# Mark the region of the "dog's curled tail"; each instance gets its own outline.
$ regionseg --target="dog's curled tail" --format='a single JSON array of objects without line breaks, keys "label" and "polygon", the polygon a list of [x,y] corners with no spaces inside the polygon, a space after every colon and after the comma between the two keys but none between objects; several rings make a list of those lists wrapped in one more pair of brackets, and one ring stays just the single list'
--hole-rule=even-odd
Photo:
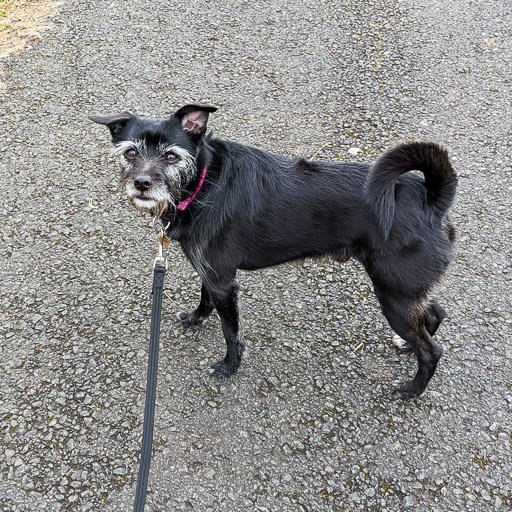
[{"label": "dog's curled tail", "polygon": [[381,156],[370,169],[365,186],[365,200],[377,218],[381,230],[386,240],[393,225],[395,213],[395,184],[400,175],[413,170],[421,171],[425,178],[425,207],[431,211],[435,216],[442,217],[447,213],[454,199],[457,185],[457,176],[451,165],[447,151],[435,143],[413,142],[398,146],[388,151]]}]

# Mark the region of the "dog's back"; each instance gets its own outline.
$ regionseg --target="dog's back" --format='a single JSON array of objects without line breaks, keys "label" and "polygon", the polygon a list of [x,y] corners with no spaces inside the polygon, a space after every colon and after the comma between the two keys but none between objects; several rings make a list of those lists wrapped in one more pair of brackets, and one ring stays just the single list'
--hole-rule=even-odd
[{"label": "dog's back", "polygon": [[[310,162],[300,158],[288,159],[232,142],[214,139],[208,142],[213,156],[209,169],[210,179],[215,183],[202,198],[204,209],[195,216],[192,222],[203,226],[206,218],[222,232],[222,244],[214,243],[208,244],[218,257],[219,250],[231,259],[240,258],[233,264],[242,269],[255,269],[274,265],[295,259],[327,255],[345,261],[353,241],[366,237],[375,225],[373,215],[364,204],[363,190],[369,166],[361,164],[349,164],[322,162]],[[203,232],[200,236],[203,242],[207,234]]]}]

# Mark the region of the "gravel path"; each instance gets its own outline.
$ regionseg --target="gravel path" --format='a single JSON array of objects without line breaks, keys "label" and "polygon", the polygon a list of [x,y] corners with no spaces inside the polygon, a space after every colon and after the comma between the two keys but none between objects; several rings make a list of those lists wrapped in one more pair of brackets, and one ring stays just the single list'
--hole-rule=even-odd
[{"label": "gravel path", "polygon": [[87,114],[109,114],[128,109],[147,116],[164,116],[188,101],[208,102],[220,107],[209,123],[217,135],[283,154],[330,159],[371,161],[385,148],[410,139],[434,140],[448,147],[460,176],[460,188],[452,217],[459,231],[459,254],[437,296],[450,314],[437,336],[446,353],[425,396],[407,404],[391,393],[395,382],[413,374],[416,362],[392,348],[392,334],[381,315],[366,277],[356,263],[308,262],[240,275],[248,354],[236,379],[221,384],[208,375],[209,364],[223,354],[224,344],[218,320],[213,316],[200,330],[183,332],[174,314],[193,305],[199,298],[199,281],[177,247],[171,249],[163,323],[154,451],[146,511],[320,511],[385,510],[458,511],[506,510],[512,508],[512,322],[510,305],[512,160],[511,142],[512,4],[504,1],[372,0],[363,2],[318,0],[279,2],[160,0],[68,0],[54,17],[54,29],[4,66],[6,88],[0,97],[0,169],[4,185],[1,203],[0,446],[0,511],[126,511],[132,508],[143,413],[154,237],[149,220],[134,213],[118,192],[117,173],[105,131],[87,120]]}]

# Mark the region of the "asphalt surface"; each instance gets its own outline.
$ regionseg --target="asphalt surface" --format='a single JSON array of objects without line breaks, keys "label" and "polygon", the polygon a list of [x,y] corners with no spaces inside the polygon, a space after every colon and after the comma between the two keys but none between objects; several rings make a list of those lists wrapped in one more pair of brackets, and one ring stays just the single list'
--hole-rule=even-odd
[{"label": "asphalt surface", "polygon": [[5,63],[0,108],[1,235],[0,326],[0,511],[124,511],[132,509],[142,424],[155,238],[148,219],[135,213],[120,194],[106,130],[88,121],[87,114],[107,115],[127,110],[158,118],[189,102],[208,102],[220,108],[209,120],[216,135],[283,154],[334,160],[372,161],[386,148],[407,140],[435,140],[449,149],[461,181],[452,216],[460,237],[457,258],[435,295],[450,314],[436,337],[446,352],[424,397],[407,404],[392,393],[396,382],[414,375],[415,361],[392,347],[392,333],[381,315],[367,277],[355,263],[307,262],[239,275],[248,352],[238,376],[222,384],[209,375],[208,366],[223,355],[224,344],[218,319],[212,316],[200,330],[183,332],[174,315],[199,299],[199,280],[176,246],[169,251],[170,269],[166,281],[154,448],[146,511],[323,511],[382,510],[461,511],[506,510],[512,508],[512,323],[510,306],[512,159],[511,143],[512,9],[510,2],[411,0],[247,2],[71,0],[62,5],[45,37]]}]

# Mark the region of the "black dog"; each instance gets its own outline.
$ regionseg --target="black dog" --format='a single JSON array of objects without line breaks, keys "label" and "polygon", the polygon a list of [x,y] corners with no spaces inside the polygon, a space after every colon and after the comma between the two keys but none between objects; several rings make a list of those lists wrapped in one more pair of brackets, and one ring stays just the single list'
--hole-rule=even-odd
[{"label": "black dog", "polygon": [[[439,281],[451,259],[455,232],[446,215],[456,194],[457,179],[445,150],[432,143],[412,143],[399,146],[384,154],[372,166],[353,163],[332,163],[283,158],[252,148],[206,135],[207,116],[217,108],[187,104],[165,120],[143,119],[127,112],[110,117],[91,117],[92,121],[109,126],[115,153],[121,157],[123,171],[121,180],[132,203],[160,217],[170,238],[179,240],[185,254],[202,278],[201,300],[196,310],[179,315],[185,327],[196,326],[216,308],[220,317],[227,346],[227,356],[211,368],[216,376],[226,378],[237,372],[244,349],[238,307],[238,288],[235,278],[237,269],[254,270],[297,259],[327,256],[342,263],[353,257],[363,265],[371,279],[383,312],[390,325],[417,357],[418,369],[415,378],[399,387],[405,397],[415,397],[422,393],[433,375],[442,350],[431,338],[446,314],[436,301],[428,301],[428,292]],[[422,171],[424,180],[414,174],[410,170]]]}]

